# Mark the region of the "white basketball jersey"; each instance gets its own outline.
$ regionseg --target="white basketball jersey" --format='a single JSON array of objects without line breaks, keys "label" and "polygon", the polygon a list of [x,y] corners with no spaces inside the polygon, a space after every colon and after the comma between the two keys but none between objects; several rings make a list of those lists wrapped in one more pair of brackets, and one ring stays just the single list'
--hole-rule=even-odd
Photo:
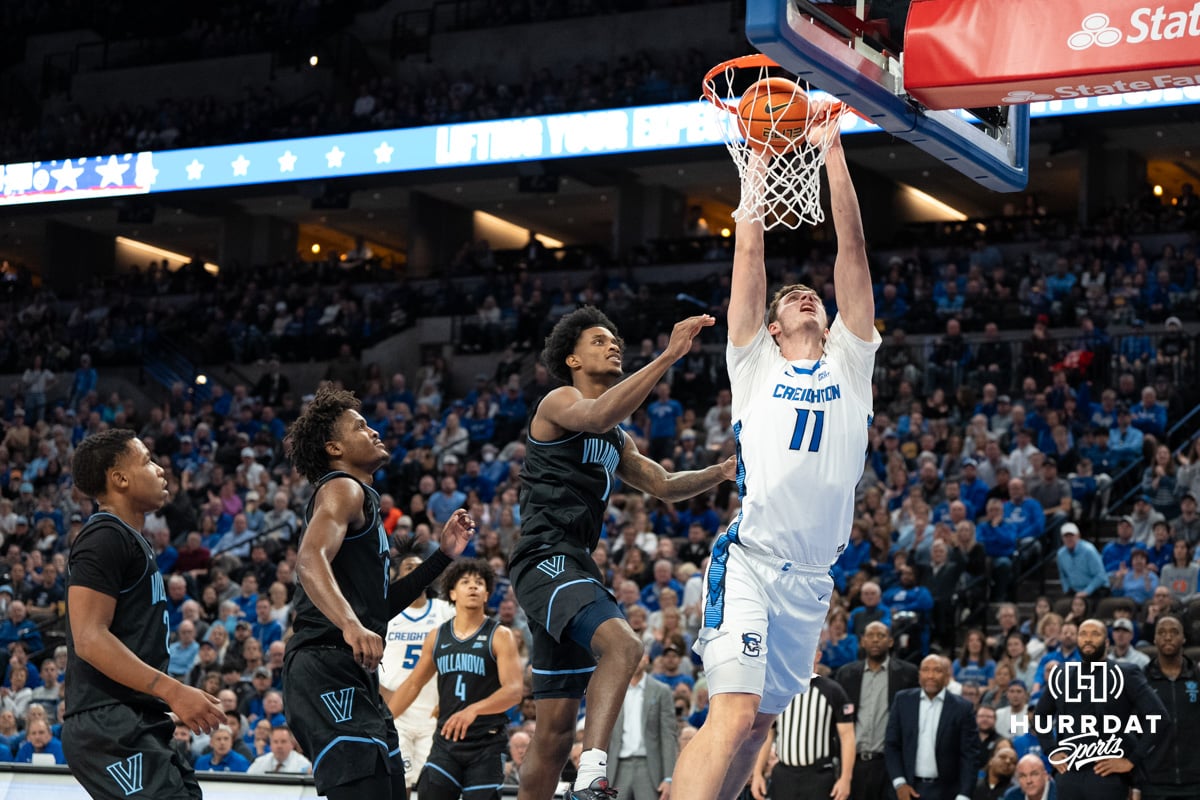
[{"label": "white basketball jersey", "polygon": [[[423,610],[405,609],[389,621],[386,634],[384,650],[379,672],[381,686],[392,692],[411,675],[420,655],[426,636],[454,615],[454,607],[442,599],[430,599]],[[432,719],[438,703],[436,681],[430,679],[421,690],[418,696],[401,717],[418,723]]]},{"label": "white basketball jersey", "polygon": [[742,509],[730,530],[738,544],[800,564],[831,566],[847,544],[853,520],[854,492],[864,468],[872,407],[872,380],[875,352],[882,340],[874,330],[871,343],[860,340],[847,329],[838,316],[831,325],[822,359],[787,361],[764,325],[750,344],[741,348],[728,345],[727,358],[733,394],[733,421],[738,450],[738,486]]}]

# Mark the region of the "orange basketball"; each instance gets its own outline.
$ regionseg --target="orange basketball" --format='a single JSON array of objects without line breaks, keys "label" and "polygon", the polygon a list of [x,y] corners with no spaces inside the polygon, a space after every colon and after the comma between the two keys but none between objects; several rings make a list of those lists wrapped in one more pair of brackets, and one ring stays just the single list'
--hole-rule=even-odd
[{"label": "orange basketball", "polygon": [[808,116],[808,97],[794,81],[779,77],[772,77],[760,80],[750,86],[739,101],[738,110],[742,132],[752,147],[757,150],[767,149],[776,154],[786,153],[803,140]]}]

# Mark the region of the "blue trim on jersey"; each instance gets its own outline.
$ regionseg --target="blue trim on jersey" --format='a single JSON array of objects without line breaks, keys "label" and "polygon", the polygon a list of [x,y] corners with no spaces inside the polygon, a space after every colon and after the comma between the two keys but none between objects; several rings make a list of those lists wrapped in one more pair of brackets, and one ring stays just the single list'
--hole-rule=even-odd
[{"label": "blue trim on jersey", "polygon": [[548,603],[547,609],[546,622],[545,626],[548,631],[551,627],[552,615],[552,609],[553,603],[558,592],[569,586],[581,583],[597,583],[594,579],[589,578],[575,580],[562,584],[555,588]]},{"label": "blue trim on jersey", "polygon": [[497,625],[493,626],[488,636],[488,647],[491,658],[496,659],[493,642],[495,633],[500,626],[498,623]]},{"label": "blue trim on jersey", "polygon": [[595,666],[586,668],[559,670],[542,670],[544,669],[531,668],[531,671],[536,674],[553,675],[578,674],[582,674],[594,672]]},{"label": "blue trim on jersey", "polygon": [[424,613],[418,617],[413,617],[408,615],[406,610],[401,610],[401,615],[411,622],[419,622],[431,614],[433,609],[434,603],[434,599],[427,599],[427,601]]},{"label": "blue trim on jersey", "polygon": [[789,366],[795,376],[812,375],[822,366],[820,358],[812,366],[811,368],[805,368],[797,367],[789,363]]},{"label": "blue trim on jersey", "polygon": [[579,431],[568,437],[557,440],[544,442],[536,439],[530,434],[527,437],[528,441],[534,444],[545,446],[561,444],[573,440],[581,435],[585,432]]},{"label": "blue trim on jersey", "polygon": [[334,739],[321,751],[313,762],[312,770],[315,775],[317,769],[321,761],[328,752],[337,744],[343,742],[349,742],[367,744],[374,744],[380,746],[389,757],[393,754],[388,753],[387,742],[373,737],[339,736]]},{"label": "blue trim on jersey", "polygon": [[480,785],[464,787],[461,790],[463,794],[470,791],[489,790],[499,789],[503,784],[488,784],[486,785]]},{"label": "blue trim on jersey", "polygon": [[726,569],[730,545],[738,543],[738,529],[741,517],[741,512],[725,533],[718,537],[713,547],[707,578],[707,596],[704,615],[704,627],[708,628],[719,629],[723,621]]},{"label": "blue trim on jersey", "polygon": [[388,757],[394,757],[401,754],[401,748],[398,744],[397,748],[396,748],[388,753]]},{"label": "blue trim on jersey", "polygon": [[457,780],[445,770],[435,764],[426,761],[425,768],[434,770],[443,775],[457,787],[462,790],[461,783]]}]

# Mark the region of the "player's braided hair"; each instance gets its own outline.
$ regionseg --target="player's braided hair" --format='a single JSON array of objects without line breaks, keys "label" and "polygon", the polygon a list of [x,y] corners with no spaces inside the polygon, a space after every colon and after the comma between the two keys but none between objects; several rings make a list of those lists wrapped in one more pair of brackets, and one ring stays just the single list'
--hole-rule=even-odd
[{"label": "player's braided hair", "polygon": [[80,443],[74,455],[72,465],[72,473],[76,487],[88,497],[95,498],[105,493],[107,486],[107,474],[128,450],[130,442],[136,435],[134,431],[122,428],[114,428],[90,434]]},{"label": "player's braided hair", "polygon": [[542,362],[553,376],[569,385],[572,381],[571,371],[564,361],[574,351],[579,338],[585,330],[594,327],[604,327],[615,336],[618,344],[623,350],[624,343],[617,331],[615,324],[601,311],[593,306],[583,306],[561,318],[546,338],[541,357]]},{"label": "player's braided hair", "polygon": [[329,471],[329,457],[324,445],[332,439],[336,422],[346,410],[359,410],[360,401],[349,391],[336,389],[329,383],[320,387],[301,415],[292,425],[285,440],[285,447],[293,466],[311,482],[316,482]]}]

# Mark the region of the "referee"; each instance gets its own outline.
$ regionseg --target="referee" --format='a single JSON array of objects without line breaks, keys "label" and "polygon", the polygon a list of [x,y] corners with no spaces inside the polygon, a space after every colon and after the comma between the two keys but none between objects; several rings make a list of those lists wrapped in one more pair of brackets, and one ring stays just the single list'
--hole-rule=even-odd
[{"label": "referee", "polygon": [[[843,688],[833,679],[815,674],[806,693],[796,696],[775,721],[757,758],[751,782],[752,795],[757,800],[768,797],[772,800],[847,800],[850,794],[851,778],[855,760],[855,738],[852,708]],[[770,772],[771,780],[768,789],[767,774],[772,747],[779,761]]]}]

